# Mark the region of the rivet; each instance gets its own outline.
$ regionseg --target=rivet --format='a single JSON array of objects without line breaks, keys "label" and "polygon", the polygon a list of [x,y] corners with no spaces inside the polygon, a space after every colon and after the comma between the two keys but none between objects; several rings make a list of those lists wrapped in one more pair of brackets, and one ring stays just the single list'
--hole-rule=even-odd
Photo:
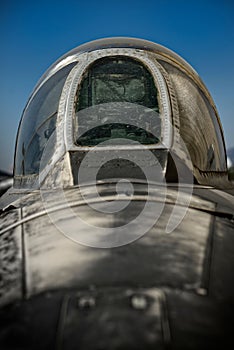
[{"label": "rivet", "polygon": [[132,296],[131,300],[131,304],[133,308],[138,310],[142,310],[146,309],[147,305],[147,301],[145,296],[143,295],[136,295]]},{"label": "rivet", "polygon": [[95,307],[96,302],[94,297],[90,296],[83,296],[78,299],[78,304],[79,308],[84,309],[89,309]]},{"label": "rivet", "polygon": [[197,291],[197,294],[202,296],[206,296],[208,293],[207,289],[203,288],[197,288],[196,293]]}]

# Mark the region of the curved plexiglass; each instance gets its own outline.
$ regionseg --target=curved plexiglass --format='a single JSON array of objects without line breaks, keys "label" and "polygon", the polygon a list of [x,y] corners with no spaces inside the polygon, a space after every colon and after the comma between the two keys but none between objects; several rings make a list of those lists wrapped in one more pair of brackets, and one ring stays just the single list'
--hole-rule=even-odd
[{"label": "curved plexiglass", "polygon": [[[30,175],[39,173],[40,163],[44,148],[49,138],[55,129],[59,101],[64,83],[70,71],[74,65],[74,63],[63,68],[47,80],[37,92],[35,95],[33,95],[25,109],[19,129],[18,133],[15,160],[15,175]],[[51,154],[53,151],[51,148]]]},{"label": "curved plexiglass", "polygon": [[[123,140],[140,143],[151,149],[156,148],[174,152],[185,161],[184,155],[180,153],[180,146],[173,130],[175,128],[186,146],[193,164],[193,175],[199,183],[208,183],[207,178],[226,174],[226,154],[221,123],[214,103],[206,87],[191,66],[175,53],[160,45],[145,40],[129,38],[108,38],[95,41],[79,46],[62,57],[49,68],[37,85],[24,111],[18,132],[15,156],[15,187],[29,187],[29,177],[33,181],[43,168],[46,175],[59,159],[63,161],[65,153],[87,152],[91,147],[113,139],[116,145]],[[49,138],[51,143],[42,164],[42,156]],[[70,170],[70,163],[63,166]]]},{"label": "curved plexiglass", "polygon": [[194,81],[178,68],[167,62],[160,61],[170,76],[171,81],[173,85],[177,100],[179,110],[180,128],[180,133],[187,147],[194,167],[201,171],[226,171],[226,162],[224,142],[222,133],[217,116],[213,107],[204,93]]},{"label": "curved plexiglass", "polygon": [[146,40],[137,38],[123,37],[114,37],[112,38],[105,38],[92,41],[81,45],[73,49],[65,54],[56,61],[45,73],[40,80],[37,86],[39,86],[48,76],[48,75],[52,74],[62,67],[72,62],[77,61],[77,57],[83,53],[87,53],[102,49],[115,48],[123,48],[130,49],[143,50],[146,52],[152,52],[158,54],[165,57],[165,58],[169,58],[175,62],[177,62],[192,74],[198,79],[200,79],[198,75],[194,69],[181,57],[177,54],[171,50],[159,44]]}]

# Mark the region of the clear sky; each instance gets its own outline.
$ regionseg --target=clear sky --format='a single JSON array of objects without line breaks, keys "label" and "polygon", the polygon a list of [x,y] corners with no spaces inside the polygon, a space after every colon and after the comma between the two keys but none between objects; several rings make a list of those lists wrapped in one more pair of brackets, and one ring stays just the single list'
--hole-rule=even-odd
[{"label": "clear sky", "polygon": [[217,106],[224,129],[227,148],[234,146],[234,0],[228,0],[120,0],[116,1],[108,0],[55,0],[0,0],[0,31],[1,35],[0,80],[0,170],[11,170],[13,162],[15,139],[20,118],[24,107],[30,94],[36,83],[48,67],[58,58],[69,50],[85,42],[103,37],[120,36],[138,37],[159,43],[175,51],[185,59],[193,66],[207,86]]}]

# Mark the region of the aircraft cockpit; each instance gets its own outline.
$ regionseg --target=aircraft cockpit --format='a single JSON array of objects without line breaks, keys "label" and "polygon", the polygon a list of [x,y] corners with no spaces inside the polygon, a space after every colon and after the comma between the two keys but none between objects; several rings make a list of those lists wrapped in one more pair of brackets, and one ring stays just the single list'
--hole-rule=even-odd
[{"label": "aircraft cockpit", "polygon": [[[25,108],[19,128],[15,155],[14,188],[23,190],[29,188],[39,188],[42,181],[53,184],[56,177],[63,187],[77,185],[76,173],[83,158],[92,149],[103,152],[119,151],[119,159],[123,150],[130,153],[135,150],[150,150],[156,157],[168,181],[177,181],[175,159],[190,169],[196,182],[201,184],[216,183],[227,177],[226,154],[222,129],[218,114],[212,98],[198,75],[189,64],[176,54],[160,45],[143,40],[128,38],[112,38],[98,40],[78,47],[65,55],[51,66],[38,83]],[[133,177],[134,172],[129,171]]]},{"label": "aircraft cockpit", "polygon": [[0,348],[5,349],[132,349],[214,349],[229,348],[232,340],[234,289],[233,279],[234,257],[233,184],[228,179],[224,139],[220,120],[214,103],[204,84],[191,66],[175,53],[159,45],[144,40],[129,38],[110,38],[95,41],[78,47],[65,55],[52,65],[39,81],[26,106],[19,126],[16,145],[13,187],[2,195],[0,201],[1,236],[0,273],[0,311],[1,317]]}]

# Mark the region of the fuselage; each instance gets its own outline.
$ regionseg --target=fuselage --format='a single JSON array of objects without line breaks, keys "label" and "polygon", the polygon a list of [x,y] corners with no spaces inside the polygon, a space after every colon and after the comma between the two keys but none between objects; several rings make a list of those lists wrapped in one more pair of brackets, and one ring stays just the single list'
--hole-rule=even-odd
[{"label": "fuselage", "polygon": [[170,349],[174,350],[217,349],[231,347],[234,306],[234,284],[233,280],[234,262],[234,185],[228,178],[224,138],[218,112],[208,91],[193,68],[176,54],[159,45],[139,39],[125,38],[111,38],[96,41],[80,46],[64,56],[48,69],[31,95],[23,113],[17,136],[13,185],[0,199],[0,348],[6,350],[32,349],[83,350]]}]

